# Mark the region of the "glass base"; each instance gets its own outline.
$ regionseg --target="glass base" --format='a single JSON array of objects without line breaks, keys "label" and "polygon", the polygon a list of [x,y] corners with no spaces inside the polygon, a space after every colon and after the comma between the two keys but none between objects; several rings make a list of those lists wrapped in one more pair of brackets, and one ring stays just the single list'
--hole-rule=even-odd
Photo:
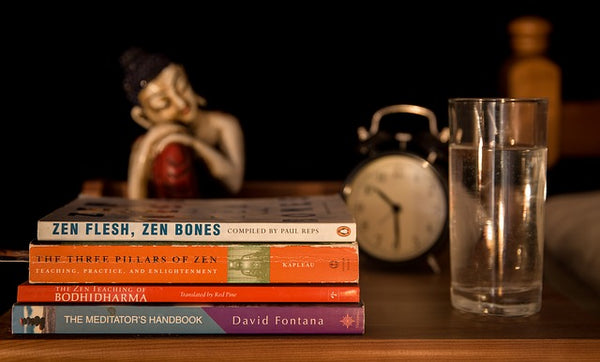
[{"label": "glass base", "polygon": [[478,292],[470,290],[462,290],[452,289],[451,294],[451,302],[453,307],[461,311],[483,315],[514,317],[520,317],[533,315],[541,310],[541,290],[537,288],[533,290],[514,292],[515,293],[506,292],[501,296],[487,292]]}]

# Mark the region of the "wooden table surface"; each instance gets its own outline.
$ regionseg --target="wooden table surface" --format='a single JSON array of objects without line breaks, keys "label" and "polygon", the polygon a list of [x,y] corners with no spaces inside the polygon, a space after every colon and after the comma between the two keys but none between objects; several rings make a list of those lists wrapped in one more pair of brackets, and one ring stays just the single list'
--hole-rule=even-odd
[{"label": "wooden table surface", "polygon": [[[10,330],[10,311],[0,316],[0,361],[26,360],[37,361],[105,360],[116,361],[234,361],[238,360],[253,361],[337,361],[463,360],[527,360],[538,361],[591,360],[600,361],[600,316],[582,308],[545,282],[541,312],[531,317],[521,318],[483,317],[465,314],[451,308],[449,296],[449,279],[446,253],[440,256],[441,274],[435,274],[426,269],[420,270],[381,269],[361,255],[360,280],[361,293],[366,309],[366,333],[362,335],[199,335],[195,336],[101,335],[11,335]],[[323,188],[318,185],[309,186],[308,192],[325,192],[336,189],[339,185],[332,183]],[[280,190],[287,194],[289,185],[284,184]]]}]

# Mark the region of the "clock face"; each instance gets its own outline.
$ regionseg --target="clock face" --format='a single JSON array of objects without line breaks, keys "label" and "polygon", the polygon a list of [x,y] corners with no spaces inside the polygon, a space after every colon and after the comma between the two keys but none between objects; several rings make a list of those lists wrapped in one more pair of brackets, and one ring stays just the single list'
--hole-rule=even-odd
[{"label": "clock face", "polygon": [[448,206],[447,189],[443,180],[435,168],[424,159],[408,154],[395,153],[382,155],[360,165],[348,178],[343,189],[343,195],[350,210],[357,222],[357,238],[361,249],[373,257],[390,262],[403,262],[415,259],[427,253],[443,236],[447,224]]}]

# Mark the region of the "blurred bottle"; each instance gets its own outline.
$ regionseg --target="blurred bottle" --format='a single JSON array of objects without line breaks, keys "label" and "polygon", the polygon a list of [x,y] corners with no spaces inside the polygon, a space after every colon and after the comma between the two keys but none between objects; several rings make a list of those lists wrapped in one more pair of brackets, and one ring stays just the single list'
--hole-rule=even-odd
[{"label": "blurred bottle", "polygon": [[501,90],[504,96],[511,97],[548,97],[548,167],[554,165],[560,157],[560,132],[561,124],[562,92],[561,69],[555,62],[548,58],[546,52],[548,48],[549,36],[552,28],[550,22],[540,16],[524,16],[513,19],[508,25],[508,30],[512,52],[511,56],[505,63],[501,72]]}]

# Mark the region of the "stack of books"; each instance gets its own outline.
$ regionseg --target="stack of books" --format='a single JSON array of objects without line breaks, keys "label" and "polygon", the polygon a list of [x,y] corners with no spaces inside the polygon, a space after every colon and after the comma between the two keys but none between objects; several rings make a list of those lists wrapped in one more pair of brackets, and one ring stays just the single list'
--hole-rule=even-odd
[{"label": "stack of books", "polygon": [[340,194],[254,198],[201,199],[156,199],[134,200],[118,197],[79,197],[38,220],[37,238],[29,245],[29,280],[17,287],[17,300],[12,309],[12,334],[364,334],[366,309],[360,298],[359,277],[359,251],[356,239],[356,225]]}]

